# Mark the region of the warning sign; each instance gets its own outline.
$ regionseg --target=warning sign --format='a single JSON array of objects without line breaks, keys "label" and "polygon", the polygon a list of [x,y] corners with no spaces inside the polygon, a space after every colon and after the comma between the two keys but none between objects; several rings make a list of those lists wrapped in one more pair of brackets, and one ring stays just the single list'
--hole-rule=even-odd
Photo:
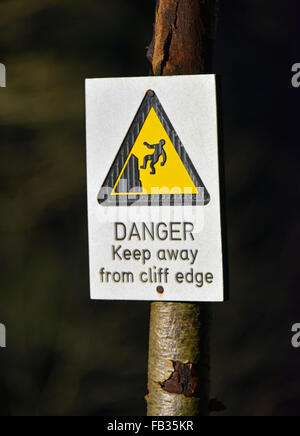
[{"label": "warning sign", "polygon": [[215,75],[196,75],[194,76],[105,79],[87,80],[87,161],[90,273],[91,298],[109,300],[188,301],[219,302],[224,300],[223,260],[220,201],[219,157]]},{"label": "warning sign", "polygon": [[209,194],[186,151],[154,91],[148,90],[138,111],[98,196],[99,203],[105,206],[129,206],[136,203],[148,206],[158,205],[162,206],[167,205],[207,205],[210,200]]}]

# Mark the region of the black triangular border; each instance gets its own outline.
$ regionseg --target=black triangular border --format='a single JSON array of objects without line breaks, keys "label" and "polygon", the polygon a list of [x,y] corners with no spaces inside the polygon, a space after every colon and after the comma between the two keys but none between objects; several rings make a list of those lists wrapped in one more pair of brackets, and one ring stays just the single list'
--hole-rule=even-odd
[{"label": "black triangular border", "polygon": [[[104,206],[130,206],[134,205],[143,206],[180,206],[178,205],[193,206],[197,205],[204,206],[210,202],[210,196],[208,192],[175,130],[163,108],[163,107],[154,91],[148,90],[123,142],[103,184],[98,195],[98,202]],[[157,195],[138,195],[134,194],[118,196],[112,196],[111,193],[122,169],[134,145],[142,127],[152,107],[153,107],[171,140],[178,154],[190,176],[198,190],[202,188],[203,195],[197,194]]]}]

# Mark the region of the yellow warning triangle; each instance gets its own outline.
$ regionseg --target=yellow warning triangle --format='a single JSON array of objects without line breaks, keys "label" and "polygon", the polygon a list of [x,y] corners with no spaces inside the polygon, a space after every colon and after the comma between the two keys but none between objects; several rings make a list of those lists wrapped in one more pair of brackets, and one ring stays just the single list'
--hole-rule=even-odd
[{"label": "yellow warning triangle", "polygon": [[101,205],[108,206],[129,206],[134,204],[143,205],[206,205],[210,199],[209,195],[179,138],[164,111],[154,91],[148,91],[110,171],[100,191],[98,199]]},{"label": "yellow warning triangle", "polygon": [[[184,194],[190,187],[190,193],[198,195],[198,191],[174,147],[169,137],[153,107],[152,107],[138,136],[113,189],[112,195],[126,195],[130,193],[116,190],[132,155],[136,157],[138,161],[140,176],[139,178],[141,182],[143,191],[138,194],[151,194],[155,188],[162,194]],[[152,146],[158,145],[158,149],[161,140],[165,142],[163,147],[166,158],[163,153],[155,155],[156,150],[145,145],[146,143]]]}]

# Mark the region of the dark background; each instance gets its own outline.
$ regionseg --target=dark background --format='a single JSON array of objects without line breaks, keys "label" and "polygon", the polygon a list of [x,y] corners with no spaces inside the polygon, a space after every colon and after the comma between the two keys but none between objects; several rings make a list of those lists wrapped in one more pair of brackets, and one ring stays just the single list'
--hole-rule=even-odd
[{"label": "dark background", "polygon": [[[89,301],[85,152],[84,78],[147,75],[149,69],[145,56],[145,48],[151,40],[155,1],[125,0],[98,1],[94,0],[2,0],[0,6],[0,61],[7,66],[7,89],[0,89],[0,161],[1,243],[0,322],[7,324],[8,348],[0,351],[0,415],[144,415],[145,411],[149,309],[149,303]],[[291,87],[291,65],[299,61],[299,1],[282,2],[271,0],[222,1],[214,70],[223,77],[223,111],[231,299],[227,304],[215,305],[212,342],[212,397],[217,397],[228,406],[226,415],[300,415],[300,351],[291,347],[291,326],[300,321],[299,272],[299,159],[298,128],[299,90]]]}]

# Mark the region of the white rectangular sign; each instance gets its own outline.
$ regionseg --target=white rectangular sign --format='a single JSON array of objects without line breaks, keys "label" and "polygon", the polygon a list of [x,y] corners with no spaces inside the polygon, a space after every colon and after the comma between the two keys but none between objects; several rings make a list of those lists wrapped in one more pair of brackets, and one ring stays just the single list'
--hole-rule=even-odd
[{"label": "white rectangular sign", "polygon": [[224,288],[219,181],[219,164],[216,89],[216,79],[214,75],[104,79],[92,79],[86,81],[88,202],[91,299],[112,300],[141,300],[219,302],[224,300]]}]

